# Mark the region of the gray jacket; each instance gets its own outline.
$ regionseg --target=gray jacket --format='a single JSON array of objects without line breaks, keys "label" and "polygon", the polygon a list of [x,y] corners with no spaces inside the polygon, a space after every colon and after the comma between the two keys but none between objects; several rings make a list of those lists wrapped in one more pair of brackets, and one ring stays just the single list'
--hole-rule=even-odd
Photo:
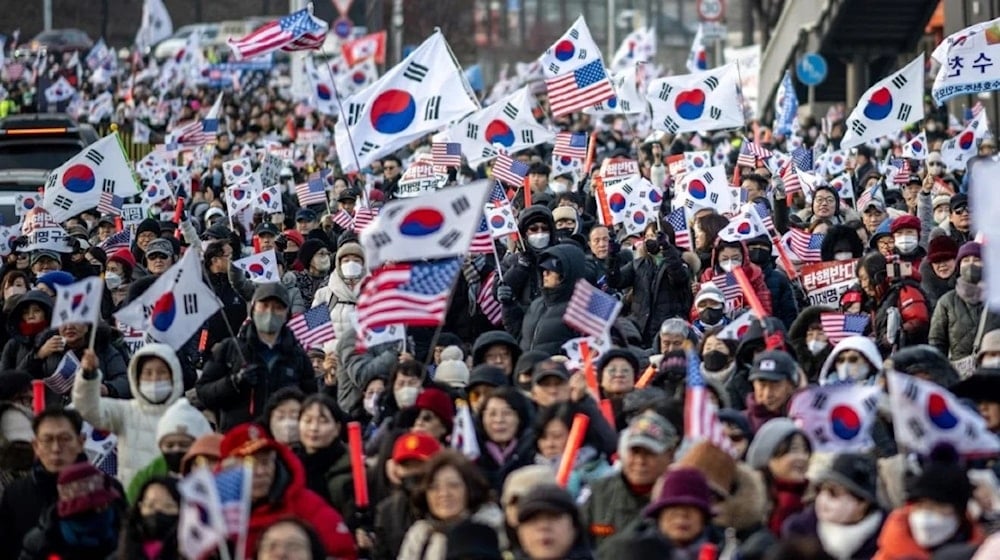
[{"label": "gray jacket", "polygon": [[399,353],[394,344],[382,345],[361,353],[355,350],[357,334],[353,328],[347,328],[337,342],[335,351],[339,362],[337,370],[337,396],[338,404],[342,410],[353,416],[362,413],[363,388],[380,373],[388,379],[393,366],[398,362]]},{"label": "gray jacket", "polygon": [[[971,355],[979,327],[981,314],[986,311],[985,303],[973,305],[960,298],[956,290],[951,290],[939,299],[932,316],[928,340],[931,345],[937,348],[947,356],[949,360],[956,361]],[[985,333],[1000,327],[1000,316],[989,312],[983,331]]]}]

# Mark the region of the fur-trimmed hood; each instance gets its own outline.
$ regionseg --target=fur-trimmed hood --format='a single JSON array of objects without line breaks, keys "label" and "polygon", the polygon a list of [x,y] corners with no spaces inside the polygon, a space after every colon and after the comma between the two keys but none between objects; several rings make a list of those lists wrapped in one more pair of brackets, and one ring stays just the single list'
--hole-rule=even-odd
[{"label": "fur-trimmed hood", "polygon": [[725,500],[717,505],[718,514],[714,520],[714,524],[721,527],[732,527],[739,532],[754,528],[761,525],[766,519],[768,504],[765,484],[760,473],[750,467],[746,463],[740,462],[737,465],[733,493]]}]

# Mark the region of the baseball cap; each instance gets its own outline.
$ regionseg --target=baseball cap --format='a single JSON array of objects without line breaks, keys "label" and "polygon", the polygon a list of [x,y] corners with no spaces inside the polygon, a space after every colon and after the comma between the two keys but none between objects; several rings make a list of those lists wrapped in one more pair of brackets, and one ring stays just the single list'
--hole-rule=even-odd
[{"label": "baseball cap", "polygon": [[409,460],[426,461],[442,449],[439,442],[431,436],[425,433],[419,432],[412,432],[400,436],[396,441],[393,447],[391,458],[397,463]]},{"label": "baseball cap", "polygon": [[57,262],[61,262],[61,257],[57,252],[49,250],[36,250],[31,253],[30,264],[34,264],[38,261],[44,258],[50,259]]},{"label": "baseball cap", "polygon": [[355,200],[360,197],[360,192],[352,188],[348,188],[343,190],[337,199],[338,202],[351,200]]},{"label": "baseball cap", "polygon": [[797,366],[795,362],[788,353],[778,350],[764,351],[756,357],[750,370],[749,379],[751,381],[759,379],[763,380],[776,381],[787,380],[795,385],[798,380]]},{"label": "baseball cap", "polygon": [[268,222],[263,222],[254,230],[254,234],[259,236],[262,235],[271,235],[277,237],[280,233],[280,232],[275,224]]},{"label": "baseball cap", "polygon": [[225,212],[221,209],[217,207],[211,207],[205,214],[204,219],[206,223],[210,220],[215,217],[225,217]]},{"label": "baseball cap", "polygon": [[885,207],[884,203],[881,199],[877,198],[872,198],[862,209],[862,213],[873,207],[880,211],[885,211]]},{"label": "baseball cap", "polygon": [[268,299],[276,299],[287,307],[290,307],[290,299],[286,289],[280,282],[271,282],[258,285],[252,297],[254,302],[261,301]]},{"label": "baseball cap", "polygon": [[311,209],[307,208],[302,208],[296,213],[295,220],[298,221],[317,221],[317,215],[315,211]]},{"label": "baseball cap", "polygon": [[568,381],[570,376],[568,370],[564,364],[550,358],[538,363],[534,366],[532,376],[532,384],[538,384],[543,378],[554,376],[564,381]]},{"label": "baseball cap", "polygon": [[656,454],[662,453],[676,445],[678,440],[677,430],[661,415],[653,411],[647,410],[632,420],[623,437],[624,448],[629,449],[636,447],[644,448]]},{"label": "baseball cap", "polygon": [[960,193],[953,196],[950,201],[950,210],[953,211],[959,209],[968,207],[968,195]]},{"label": "baseball cap", "polygon": [[694,303],[696,307],[703,301],[713,301],[721,304],[725,304],[725,297],[721,290],[712,282],[707,282],[701,286]]},{"label": "baseball cap", "polygon": [[150,241],[147,245],[145,251],[147,258],[154,254],[160,254],[165,255],[168,257],[172,257],[174,253],[173,247],[169,240],[160,238]]},{"label": "baseball cap", "polygon": [[539,265],[539,269],[560,273],[562,272],[561,262],[555,257],[550,257],[543,260]]}]

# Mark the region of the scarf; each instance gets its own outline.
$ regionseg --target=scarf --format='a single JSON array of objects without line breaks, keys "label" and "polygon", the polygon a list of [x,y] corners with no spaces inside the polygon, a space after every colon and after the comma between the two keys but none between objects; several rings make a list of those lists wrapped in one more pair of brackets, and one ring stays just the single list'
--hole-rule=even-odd
[{"label": "scarf", "polygon": [[882,516],[881,511],[875,511],[867,516],[857,523],[850,525],[838,524],[821,521],[817,521],[817,535],[825,551],[838,560],[850,560],[866,541],[881,528]]},{"label": "scarf", "polygon": [[706,369],[703,363],[700,366],[701,372],[706,379],[713,382],[724,385],[735,370],[736,366],[735,359],[727,367],[719,371],[711,371]]},{"label": "scarf", "polygon": [[501,466],[505,465],[514,453],[517,447],[518,441],[516,437],[504,447],[502,447],[493,441],[487,441],[485,445],[487,451],[497,464]]},{"label": "scarf", "polygon": [[782,526],[785,520],[792,515],[802,510],[804,506],[802,498],[808,484],[807,480],[803,482],[775,480],[772,486],[772,492],[774,504],[767,526],[774,535],[780,535]]},{"label": "scarf", "polygon": [[977,284],[973,284],[959,277],[956,282],[955,290],[958,296],[965,302],[970,305],[978,305],[982,303],[982,283]]}]

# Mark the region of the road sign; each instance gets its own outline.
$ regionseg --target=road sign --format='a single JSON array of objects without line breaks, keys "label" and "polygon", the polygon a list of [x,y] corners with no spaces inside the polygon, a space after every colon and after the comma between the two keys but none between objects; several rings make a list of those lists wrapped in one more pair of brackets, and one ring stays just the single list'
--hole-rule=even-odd
[{"label": "road sign", "polygon": [[727,35],[727,27],[725,24],[713,22],[707,22],[702,25],[703,38],[707,41],[722,41]]},{"label": "road sign", "polygon": [[697,5],[697,12],[700,21],[707,22],[716,22],[722,20],[725,14],[725,4],[724,0],[698,0]]},{"label": "road sign", "polygon": [[823,56],[818,53],[810,52],[800,58],[795,68],[797,78],[803,84],[807,86],[815,86],[821,84],[827,76],[828,69],[827,64]]},{"label": "road sign", "polygon": [[353,22],[349,19],[345,17],[340,17],[334,22],[333,29],[336,36],[342,39],[347,39],[351,34],[353,27]]}]

